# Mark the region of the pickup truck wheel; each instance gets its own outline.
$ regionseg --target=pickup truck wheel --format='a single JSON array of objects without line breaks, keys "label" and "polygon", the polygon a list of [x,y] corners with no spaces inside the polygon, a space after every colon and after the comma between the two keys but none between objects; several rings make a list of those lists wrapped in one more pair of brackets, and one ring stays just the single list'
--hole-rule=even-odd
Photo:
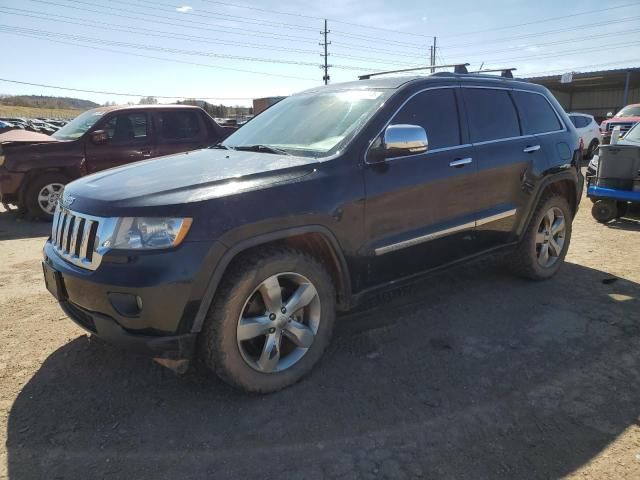
[{"label": "pickup truck wheel", "polygon": [[233,265],[222,281],[199,336],[199,355],[206,365],[227,383],[249,392],[267,393],[276,391],[293,384],[309,373],[321,357],[330,340],[335,317],[335,291],[330,275],[318,260],[302,252],[287,248],[270,248],[264,251],[249,255]]},{"label": "pickup truck wheel", "polygon": [[541,199],[532,217],[529,225],[518,246],[509,258],[508,265],[515,274],[534,280],[544,280],[550,278],[556,274],[563,262],[569,246],[572,230],[572,213],[567,201],[563,196],[548,194]]},{"label": "pickup truck wheel", "polygon": [[59,196],[61,195],[65,185],[69,182],[69,178],[62,174],[55,172],[41,174],[32,180],[27,189],[25,196],[25,201],[27,212],[31,217],[42,220],[51,220],[53,216]]},{"label": "pickup truck wheel", "polygon": [[586,153],[584,157],[585,160],[591,160],[595,154],[599,146],[599,142],[597,139],[593,139],[591,143],[589,145],[587,149]]},{"label": "pickup truck wheel", "polygon": [[596,201],[592,207],[592,215],[594,219],[600,223],[606,223],[618,217],[618,205],[615,200],[607,199],[601,199]]}]

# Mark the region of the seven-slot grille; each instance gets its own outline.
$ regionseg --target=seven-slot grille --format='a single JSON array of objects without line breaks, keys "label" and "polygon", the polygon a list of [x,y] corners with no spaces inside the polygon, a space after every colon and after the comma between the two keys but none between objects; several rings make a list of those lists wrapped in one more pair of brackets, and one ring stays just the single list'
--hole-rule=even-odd
[{"label": "seven-slot grille", "polygon": [[94,250],[99,223],[96,218],[90,218],[74,212],[58,207],[54,216],[52,228],[51,242],[58,254],[66,260],[74,264],[84,268],[93,269],[97,268],[97,261],[95,261]]},{"label": "seven-slot grille", "polygon": [[624,122],[613,123],[611,122],[607,124],[607,129],[610,133],[616,126],[620,126],[621,134],[623,134],[630,130],[635,124],[637,122],[628,122],[622,123]]}]

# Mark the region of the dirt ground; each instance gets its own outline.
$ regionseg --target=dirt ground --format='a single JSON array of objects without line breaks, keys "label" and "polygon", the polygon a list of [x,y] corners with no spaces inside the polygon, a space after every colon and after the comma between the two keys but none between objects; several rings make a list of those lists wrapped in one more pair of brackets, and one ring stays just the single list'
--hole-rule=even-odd
[{"label": "dirt ground", "polygon": [[48,225],[16,220],[13,214],[0,210],[0,436],[0,479],[109,478],[276,478],[281,479],[366,478],[572,478],[603,479],[640,478],[640,210],[607,226],[597,224],[590,216],[590,201],[583,201],[565,266],[554,280],[534,284],[509,276],[494,259],[438,274],[408,288],[379,298],[339,321],[331,348],[310,377],[283,392],[263,397],[240,394],[213,378],[191,372],[181,378],[147,360],[89,338],[65,316],[45,290],[39,261]]}]

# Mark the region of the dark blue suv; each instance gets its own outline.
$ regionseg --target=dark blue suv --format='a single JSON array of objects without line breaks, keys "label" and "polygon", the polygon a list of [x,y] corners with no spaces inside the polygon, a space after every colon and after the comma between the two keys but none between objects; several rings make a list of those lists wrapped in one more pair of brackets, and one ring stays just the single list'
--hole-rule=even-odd
[{"label": "dark blue suv", "polygon": [[317,364],[330,339],[336,312],[350,309],[369,294],[406,283],[429,271],[502,250],[511,268],[520,275],[537,280],[549,278],[559,270],[569,246],[572,222],[582,193],[579,137],[563,109],[545,88],[520,81],[484,75],[439,73],[424,77],[381,78],[321,87],[290,96],[258,116],[216,147],[161,158],[112,169],[77,180],[66,187],[55,214],[51,237],[45,245],[43,266],[47,286],[71,319],[96,336],[146,352],[159,362],[180,372],[196,356],[226,381],[248,391],[271,392],[296,382]]}]

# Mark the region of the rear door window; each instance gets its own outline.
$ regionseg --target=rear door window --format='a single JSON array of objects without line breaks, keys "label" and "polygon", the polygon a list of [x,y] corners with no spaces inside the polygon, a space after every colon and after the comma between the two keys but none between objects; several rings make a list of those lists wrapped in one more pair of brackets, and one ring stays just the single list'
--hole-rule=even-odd
[{"label": "rear door window", "polygon": [[454,90],[450,88],[429,90],[419,93],[409,100],[395,116],[391,123],[395,125],[402,124],[418,125],[424,128],[428,137],[430,150],[460,145],[460,129],[456,98]]},{"label": "rear door window", "polygon": [[[537,134],[557,131],[563,128],[558,117],[547,99],[541,94],[519,91],[514,91],[513,95],[519,113],[524,135],[533,135]],[[582,117],[578,116],[577,125],[580,125],[580,120]]]},{"label": "rear door window", "polygon": [[473,143],[516,137],[520,136],[520,129],[516,110],[507,90],[475,88],[462,88],[469,122],[470,137]]},{"label": "rear door window", "polygon": [[158,139],[165,142],[186,141],[200,139],[202,130],[197,113],[193,111],[177,111],[164,111],[158,112]]}]

